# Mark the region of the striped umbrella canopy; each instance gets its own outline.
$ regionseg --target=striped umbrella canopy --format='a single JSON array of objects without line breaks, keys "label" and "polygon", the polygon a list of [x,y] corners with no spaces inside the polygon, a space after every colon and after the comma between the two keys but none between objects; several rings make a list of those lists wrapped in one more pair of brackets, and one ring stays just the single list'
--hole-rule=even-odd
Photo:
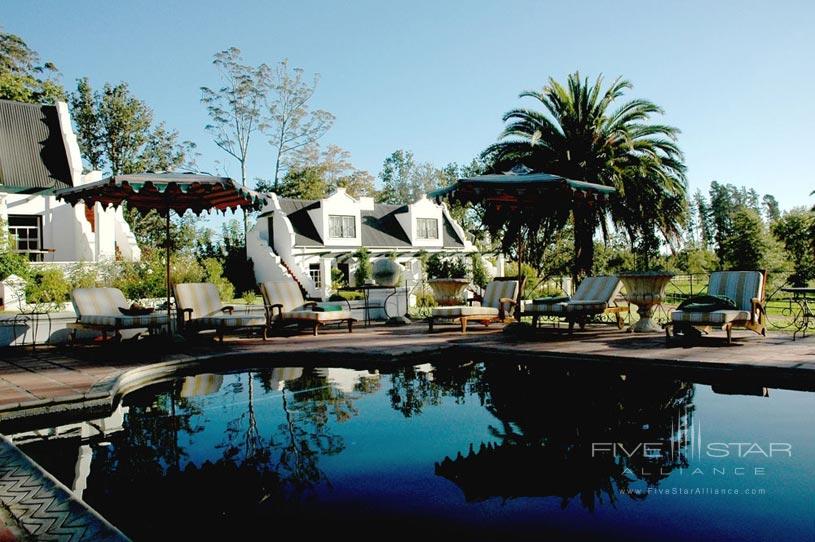
[{"label": "striped umbrella canopy", "polygon": [[74,205],[80,202],[90,205],[99,202],[103,207],[116,206],[126,202],[128,206],[144,211],[155,210],[164,217],[171,210],[181,215],[190,210],[197,214],[211,210],[225,211],[229,209],[259,209],[264,201],[262,195],[240,186],[231,178],[200,174],[182,173],[141,173],[139,174],[115,175],[99,181],[56,191],[57,197]]},{"label": "striped umbrella canopy", "polygon": [[179,216],[190,210],[199,216],[202,211],[225,211],[240,208],[247,210],[259,210],[265,201],[264,196],[240,186],[232,178],[190,173],[150,173],[115,175],[95,182],[56,191],[56,197],[73,205],[80,203],[91,206],[98,202],[105,208],[110,206],[117,207],[124,203],[141,211],[155,210],[166,219],[166,265],[168,322],[171,320],[170,311],[171,282],[170,275],[170,254],[172,242],[170,235],[170,211],[175,211]]},{"label": "striped umbrella canopy", "polygon": [[561,202],[569,203],[575,196],[586,197],[604,198],[616,191],[614,187],[570,179],[557,175],[539,172],[533,172],[523,166],[517,167],[503,174],[491,174],[459,179],[455,184],[430,193],[428,196],[437,200],[448,199],[466,203],[491,203],[509,210],[525,207],[535,207],[546,201],[550,201],[554,198],[560,198]]},{"label": "striped umbrella canopy", "polygon": [[604,200],[617,190],[613,187],[571,179],[558,175],[542,172],[535,172],[520,163],[508,172],[483,175],[459,179],[452,185],[432,192],[427,195],[439,202],[444,199],[465,204],[482,204],[485,208],[484,220],[491,226],[513,224],[517,231],[518,253],[518,271],[519,289],[515,311],[519,315],[523,288],[522,269],[522,239],[520,233],[522,224],[538,219],[543,215],[560,216],[575,206],[585,204],[592,205],[598,200]]}]

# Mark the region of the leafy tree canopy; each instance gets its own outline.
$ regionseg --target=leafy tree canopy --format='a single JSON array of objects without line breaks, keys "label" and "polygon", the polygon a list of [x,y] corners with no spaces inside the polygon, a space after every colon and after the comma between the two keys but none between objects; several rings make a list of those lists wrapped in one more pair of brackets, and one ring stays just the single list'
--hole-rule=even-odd
[{"label": "leafy tree canopy", "polygon": [[29,47],[23,39],[19,36],[0,30],[0,99],[4,99],[29,103],[41,103],[52,104],[57,101],[65,99],[65,91],[59,81],[59,72],[54,64],[50,62],[41,62],[39,55]]}]

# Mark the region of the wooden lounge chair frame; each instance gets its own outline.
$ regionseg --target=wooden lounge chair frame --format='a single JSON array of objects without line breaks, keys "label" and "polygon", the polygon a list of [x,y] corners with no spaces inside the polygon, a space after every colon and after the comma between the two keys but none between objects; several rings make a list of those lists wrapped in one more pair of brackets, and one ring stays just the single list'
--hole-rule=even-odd
[{"label": "wooden lounge chair frame", "polygon": [[[727,343],[732,345],[732,332],[733,328],[750,330],[766,338],[766,302],[767,270],[758,270],[761,276],[760,297],[752,297],[750,300],[750,319],[738,319],[723,323],[702,320],[698,321],[680,322],[683,326],[687,326],[697,328],[702,328],[703,333],[708,333],[711,328],[717,327],[725,331],[727,336]],[[666,333],[666,344],[670,344],[671,340],[671,329],[676,327],[676,322],[672,320],[663,325]],[[720,273],[736,273],[740,271],[721,271]]]},{"label": "wooden lounge chair frame", "polygon": [[[303,303],[299,305],[298,310],[292,311],[284,311],[284,307],[282,303],[270,303],[270,294],[266,286],[267,282],[261,282],[259,285],[264,303],[264,307],[266,315],[266,327],[264,331],[264,336],[268,336],[268,334],[273,328],[281,326],[291,322],[301,324],[307,323],[311,327],[312,335],[319,336],[319,331],[323,326],[331,324],[347,324],[348,332],[353,333],[353,325],[356,319],[351,317],[333,318],[324,319],[296,318],[290,317],[291,313],[296,312],[300,309],[313,308],[319,305],[323,301],[299,295]],[[348,312],[350,315],[351,308],[349,300],[343,300],[348,308]],[[267,281],[268,282],[284,282],[282,281]]]}]

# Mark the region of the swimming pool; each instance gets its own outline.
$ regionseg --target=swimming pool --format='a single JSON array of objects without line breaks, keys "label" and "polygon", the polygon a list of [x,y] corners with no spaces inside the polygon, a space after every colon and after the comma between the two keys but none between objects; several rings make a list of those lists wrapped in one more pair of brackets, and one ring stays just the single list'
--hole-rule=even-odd
[{"label": "swimming pool", "polygon": [[815,540],[815,426],[815,393],[744,386],[698,384],[664,376],[523,364],[500,360],[392,368],[385,372],[329,368],[268,368],[229,374],[201,374],[152,385],[126,396],[112,417],[13,436],[20,448],[134,540],[213,538],[241,539],[270,538],[294,531],[309,536],[350,536],[358,539],[413,538],[444,533],[452,539],[657,540]]}]

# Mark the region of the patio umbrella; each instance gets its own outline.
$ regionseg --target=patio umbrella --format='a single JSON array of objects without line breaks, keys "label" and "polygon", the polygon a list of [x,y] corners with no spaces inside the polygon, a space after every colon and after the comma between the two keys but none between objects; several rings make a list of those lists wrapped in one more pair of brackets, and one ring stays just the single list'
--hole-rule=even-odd
[{"label": "patio umbrella", "polygon": [[129,206],[143,211],[156,210],[166,221],[166,262],[168,329],[171,320],[170,303],[171,290],[170,263],[171,240],[170,235],[170,211],[175,211],[179,216],[190,210],[198,215],[204,210],[251,209],[258,209],[264,200],[261,195],[240,186],[231,178],[200,174],[182,173],[138,173],[140,174],[117,175],[95,182],[56,191],[56,197],[73,205],[82,202],[89,206],[99,203],[105,208],[112,206],[116,207],[126,202]]},{"label": "patio umbrella", "polygon": [[[471,203],[485,205],[488,217],[503,219],[505,223],[511,221],[517,222],[518,240],[518,277],[520,287],[522,281],[522,239],[520,233],[526,211],[548,210],[552,212],[563,212],[578,204],[578,200],[606,199],[616,188],[598,184],[570,179],[557,175],[540,172],[534,172],[525,166],[519,165],[510,171],[499,174],[490,174],[458,179],[455,184],[430,193],[429,197],[439,201],[446,199],[464,204]],[[520,313],[520,303],[523,289],[519,287],[516,308],[516,314]]]}]

